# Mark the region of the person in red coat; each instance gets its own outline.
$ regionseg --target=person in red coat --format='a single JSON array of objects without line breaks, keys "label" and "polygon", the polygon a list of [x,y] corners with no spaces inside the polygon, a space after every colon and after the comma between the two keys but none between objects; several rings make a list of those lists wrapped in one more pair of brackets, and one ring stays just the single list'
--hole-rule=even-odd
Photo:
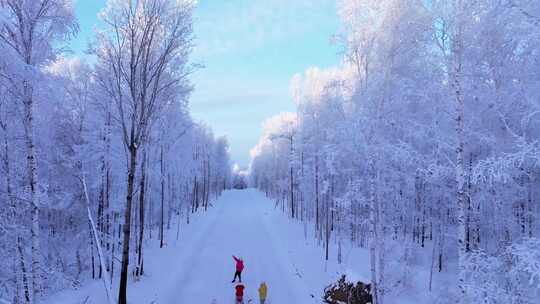
[{"label": "person in red coat", "polygon": [[238,258],[233,255],[233,258],[236,263],[236,269],[232,283],[236,283],[236,279],[238,276],[240,284],[242,282],[241,275],[242,272],[244,268],[244,263],[242,259],[243,258]]},{"label": "person in red coat", "polygon": [[242,282],[242,270],[244,270],[244,260],[241,259],[243,258],[238,258],[233,255],[233,258],[236,263],[236,271],[234,274],[234,278],[232,282],[232,283],[236,282],[236,278],[237,276],[239,280],[241,284]]},{"label": "person in red coat", "polygon": [[233,258],[236,263],[236,270],[234,274],[234,278],[232,282],[232,283],[236,282],[236,277],[238,277],[240,283],[242,283],[242,272],[244,269],[244,260],[241,259],[243,258],[238,258],[233,255]]},{"label": "person in red coat", "polygon": [[236,299],[236,303],[239,304],[243,304],[243,298],[245,286],[241,283],[240,283],[235,286],[236,293],[235,291]]}]

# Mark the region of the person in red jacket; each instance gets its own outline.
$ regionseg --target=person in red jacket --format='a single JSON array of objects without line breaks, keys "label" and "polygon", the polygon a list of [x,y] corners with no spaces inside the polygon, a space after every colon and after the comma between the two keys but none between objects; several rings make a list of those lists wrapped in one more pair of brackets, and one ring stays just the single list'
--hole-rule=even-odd
[{"label": "person in red jacket", "polygon": [[244,303],[243,300],[244,291],[245,287],[242,283],[238,283],[235,287],[236,293],[235,291],[236,299],[236,303],[238,304],[242,304]]},{"label": "person in red jacket", "polygon": [[233,259],[235,260],[236,264],[236,269],[232,283],[236,282],[236,279],[238,276],[240,284],[242,282],[241,275],[242,272],[244,268],[244,263],[242,259],[243,258],[238,258],[233,255]]}]

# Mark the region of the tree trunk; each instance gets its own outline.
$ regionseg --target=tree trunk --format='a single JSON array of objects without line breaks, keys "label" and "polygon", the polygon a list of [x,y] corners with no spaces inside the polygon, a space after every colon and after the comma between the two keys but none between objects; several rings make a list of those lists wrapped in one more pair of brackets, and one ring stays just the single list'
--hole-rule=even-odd
[{"label": "tree trunk", "polygon": [[290,170],[289,175],[290,173],[290,190],[291,212],[291,216],[294,220],[295,216],[295,211],[294,190],[294,179],[293,170],[294,172],[293,163],[294,150],[293,145],[293,136],[291,136],[290,139],[290,158],[289,162]]},{"label": "tree trunk", "polygon": [[466,275],[466,271],[465,267],[467,251],[466,244],[467,233],[466,228],[467,210],[466,206],[467,202],[466,186],[467,174],[465,167],[464,158],[465,136],[464,131],[464,99],[461,82],[462,73],[463,29],[462,18],[463,8],[463,4],[462,0],[455,0],[456,9],[456,28],[454,33],[452,67],[452,87],[454,91],[456,104],[455,122],[455,126],[457,138],[456,157],[457,213],[457,219],[458,225],[457,229],[458,249],[458,289],[461,294],[457,298],[457,302],[466,302],[466,289],[465,285]]},{"label": "tree trunk", "polygon": [[[104,205],[103,196],[103,190],[105,189],[100,189],[100,196],[98,201],[98,205],[97,224],[97,228],[101,233],[103,236],[104,229],[103,214],[104,210],[103,205]],[[102,276],[102,269],[100,265],[99,268],[98,277],[101,278]],[[103,246],[103,243],[100,245]]]},{"label": "tree trunk", "polygon": [[320,225],[319,206],[319,173],[318,160],[318,156],[316,156],[315,173],[315,192],[316,212],[316,231],[319,231],[320,229]]},{"label": "tree trunk", "polygon": [[127,286],[128,276],[129,256],[130,244],[131,222],[132,205],[134,190],[134,180],[136,172],[137,162],[137,148],[136,144],[132,143],[129,148],[129,152],[130,158],[128,175],[127,188],[126,206],[124,218],[123,233],[122,265],[121,267],[118,304],[127,304]]},{"label": "tree trunk", "polygon": [[86,202],[87,212],[88,219],[91,230],[91,234],[93,235],[93,239],[97,250],[101,268],[106,274],[102,277],[106,291],[107,297],[109,304],[114,304],[111,292],[111,288],[106,269],[106,264],[105,257],[102,250],[101,243],[99,239],[98,234],[90,209],[90,201],[87,187],[85,178],[83,172],[81,182],[82,180],[84,194]]},{"label": "tree trunk", "polygon": [[377,263],[377,242],[378,234],[377,228],[378,224],[376,200],[375,188],[375,162],[372,158],[370,161],[370,205],[369,212],[370,222],[369,229],[370,241],[369,245],[370,259],[371,285],[372,286],[373,304],[381,304],[379,300],[378,284]]},{"label": "tree trunk", "polygon": [[24,83],[24,129],[27,157],[27,171],[30,189],[31,217],[31,236],[32,244],[31,248],[32,272],[32,281],[33,303],[40,303],[41,289],[41,267],[40,256],[41,252],[40,247],[40,226],[39,222],[40,210],[40,206],[38,200],[38,176],[36,151],[34,139],[33,112],[33,90],[26,80]]},{"label": "tree trunk", "polygon": [[325,260],[328,261],[329,257],[329,252],[330,232],[330,223],[329,219],[330,209],[329,203],[330,195],[328,194],[326,195],[325,204],[326,205],[325,212]]},{"label": "tree trunk", "polygon": [[116,229],[117,225],[116,224],[118,216],[118,212],[114,212],[113,215],[113,224],[112,222],[113,227],[112,236],[111,257],[110,264],[111,264],[110,269],[111,270],[110,277],[110,278],[111,283],[114,277],[115,265],[115,256],[117,245],[117,241],[116,234],[117,236]]},{"label": "tree trunk", "polygon": [[290,174],[290,192],[291,210],[291,216],[293,220],[295,217],[295,208],[294,195],[293,182],[294,184],[293,175],[293,170],[292,165],[291,163]]},{"label": "tree trunk", "polygon": [[[376,204],[376,215],[377,219],[376,222],[377,238],[376,240],[378,264],[379,267],[377,271],[378,277],[378,282],[377,286],[378,290],[378,304],[383,304],[385,299],[386,288],[385,283],[385,268],[386,262],[385,258],[386,256],[385,239],[386,235],[385,228],[386,219],[385,208],[384,200],[378,199],[378,197],[375,197]],[[376,170],[376,181],[377,185],[381,185],[380,170]],[[378,191],[378,187],[374,190]]]},{"label": "tree trunk", "polygon": [[22,245],[21,239],[20,236],[17,236],[17,245],[16,243],[18,253],[20,266],[21,270],[22,282],[23,286],[24,298],[26,303],[31,303],[29,287],[27,273]]},{"label": "tree trunk", "polygon": [[160,224],[160,248],[163,248],[164,244],[164,207],[165,185],[164,169],[163,152],[163,146],[161,146],[160,156],[161,188],[161,203]]},{"label": "tree trunk", "polygon": [[139,206],[139,217],[140,221],[139,238],[138,247],[139,245],[138,251],[137,272],[136,276],[141,276],[144,274],[143,255],[143,249],[144,229],[145,221],[144,223],[145,217],[145,204],[146,170],[146,166],[147,156],[145,150],[143,154],[143,159],[140,185]]},{"label": "tree trunk", "polygon": [[[22,287],[18,267],[19,262],[18,259],[17,245],[14,246],[14,251],[12,255],[13,260],[12,264],[13,278],[15,289],[12,299],[13,299],[12,303],[15,304],[21,304],[21,300],[20,298]],[[15,242],[13,243],[17,244],[18,236],[15,237]]]},{"label": "tree trunk", "polygon": [[92,277],[93,281],[96,277],[95,270],[95,266],[94,247],[94,242],[92,232],[92,228],[89,222],[89,234],[90,240],[89,238],[90,244],[89,244],[91,251],[91,261]]},{"label": "tree trunk", "polygon": [[172,206],[174,202],[175,197],[174,196],[173,186],[174,186],[171,179],[171,174],[167,172],[167,186],[168,192],[167,190],[168,195],[167,206],[167,229],[169,232],[171,225],[171,220],[173,208]]},{"label": "tree trunk", "polygon": [[211,185],[211,174],[210,161],[208,158],[207,163],[207,183],[205,201],[205,211],[207,211],[210,197]]},{"label": "tree trunk", "polygon": [[527,173],[527,215],[528,233],[528,237],[531,238],[533,237],[534,227],[533,222],[534,224],[534,210],[533,189],[533,178],[531,177],[531,173],[529,170]]}]

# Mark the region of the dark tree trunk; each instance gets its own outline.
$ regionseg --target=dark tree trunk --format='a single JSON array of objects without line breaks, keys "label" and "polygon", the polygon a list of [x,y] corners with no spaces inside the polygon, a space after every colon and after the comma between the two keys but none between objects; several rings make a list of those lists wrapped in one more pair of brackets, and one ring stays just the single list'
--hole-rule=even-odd
[{"label": "dark tree trunk", "polygon": [[144,237],[145,217],[145,204],[146,170],[146,156],[147,158],[146,151],[143,156],[143,160],[140,185],[139,206],[139,217],[140,221],[139,238],[138,246],[139,245],[138,251],[137,272],[137,276],[141,276],[144,274],[143,257],[143,245],[142,247]]},{"label": "dark tree trunk", "polygon": [[95,270],[95,266],[94,247],[94,243],[92,235],[91,227],[89,221],[89,233],[90,239],[91,257],[91,263],[92,275],[92,279],[95,279],[96,277]]},{"label": "dark tree trunk", "polygon": [[164,244],[164,207],[165,185],[164,171],[163,152],[163,146],[161,146],[160,158],[161,180],[161,203],[160,224],[160,248],[163,248]]},{"label": "dark tree trunk", "polygon": [[129,148],[130,159],[129,166],[127,188],[126,206],[124,218],[123,233],[123,239],[122,260],[119,290],[119,304],[127,304],[127,288],[128,274],[129,258],[130,244],[131,222],[131,216],[134,188],[134,180],[136,172],[137,162],[137,147],[135,143],[132,143]]},{"label": "dark tree trunk", "polygon": [[17,249],[19,257],[22,279],[24,294],[24,298],[26,303],[30,303],[30,295],[28,279],[27,274],[26,264],[25,262],[23,250],[20,237],[17,237]]}]

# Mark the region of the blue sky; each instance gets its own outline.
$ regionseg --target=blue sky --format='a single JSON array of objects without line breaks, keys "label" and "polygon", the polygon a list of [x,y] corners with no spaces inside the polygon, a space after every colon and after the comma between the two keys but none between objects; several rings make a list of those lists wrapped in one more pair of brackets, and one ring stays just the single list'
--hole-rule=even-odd
[{"label": "blue sky", "polygon": [[[195,119],[203,121],[213,129],[216,135],[226,135],[230,141],[232,160],[244,168],[249,162],[249,150],[256,145],[261,132],[261,123],[267,118],[285,111],[294,111],[294,106],[289,94],[289,82],[294,73],[301,73],[311,66],[328,67],[337,65],[339,61],[338,49],[330,44],[330,37],[338,31],[339,23],[335,7],[335,0],[200,0],[195,13],[195,24],[196,46],[191,60],[205,66],[192,77],[196,88],[191,100],[191,110]],[[76,12],[81,30],[77,38],[71,43],[71,47],[77,55],[83,54],[95,27],[100,25],[97,15],[105,4],[106,0],[76,0]]]}]

